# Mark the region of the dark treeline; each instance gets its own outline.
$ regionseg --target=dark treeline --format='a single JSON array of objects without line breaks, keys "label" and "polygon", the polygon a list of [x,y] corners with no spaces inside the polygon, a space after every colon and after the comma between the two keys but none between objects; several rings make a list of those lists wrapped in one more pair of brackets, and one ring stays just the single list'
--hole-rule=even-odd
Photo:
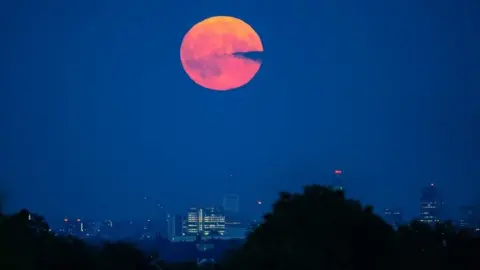
[{"label": "dark treeline", "polygon": [[214,265],[197,266],[196,262],[175,263],[164,263],[160,255],[146,253],[127,243],[106,243],[101,246],[91,246],[77,239],[69,237],[58,237],[49,232],[49,227],[42,217],[32,214],[25,210],[13,215],[0,214],[0,269],[43,269],[47,270],[104,269],[120,270],[125,269],[195,269],[257,270],[363,269],[451,269],[455,270],[470,269],[480,270],[480,241],[468,231],[458,231],[449,223],[442,223],[433,228],[415,221],[396,230],[383,221],[380,217],[374,214],[371,206],[363,206],[357,201],[344,198],[343,192],[315,185],[306,187],[302,194],[281,193],[270,214],[266,215],[264,223],[249,236],[243,246],[226,254],[223,260]]}]

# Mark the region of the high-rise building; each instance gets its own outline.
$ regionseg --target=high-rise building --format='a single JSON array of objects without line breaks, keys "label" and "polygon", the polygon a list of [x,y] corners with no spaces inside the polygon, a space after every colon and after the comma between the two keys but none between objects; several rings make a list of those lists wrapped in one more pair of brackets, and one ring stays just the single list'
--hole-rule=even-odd
[{"label": "high-rise building", "polygon": [[444,203],[441,199],[438,190],[433,183],[421,189],[420,204],[420,217],[419,221],[428,224],[433,225],[440,222]]},{"label": "high-rise building", "polygon": [[401,210],[400,209],[392,208],[386,208],[384,212],[384,217],[385,221],[393,227],[396,228],[403,223],[403,215]]},{"label": "high-rise building", "polygon": [[216,208],[211,207],[213,208],[205,208],[203,212],[204,216],[203,217],[203,230],[205,235],[218,234],[223,235],[225,231],[225,215],[220,211]]},{"label": "high-rise building", "polygon": [[466,205],[468,206],[464,206],[460,207],[460,219],[459,226],[465,228],[469,228],[476,229],[480,227],[480,206],[476,205]]},{"label": "high-rise building", "polygon": [[200,231],[199,227],[200,227],[201,214],[203,214],[202,210],[198,208],[189,208],[185,225],[185,230],[186,234],[191,235],[195,235],[199,233]]},{"label": "high-rise building", "polygon": [[168,235],[168,239],[171,240],[175,237],[183,235],[183,219],[181,215],[167,215]]},{"label": "high-rise building", "polygon": [[228,213],[238,213],[239,211],[239,196],[234,194],[227,194],[223,196],[223,200],[222,207],[223,205],[223,210]]},{"label": "high-rise building", "polygon": [[190,208],[188,211],[186,223],[186,234],[191,235],[214,235],[216,234],[223,235],[225,231],[225,216],[222,212],[215,208],[211,207],[212,208]]},{"label": "high-rise building", "polygon": [[344,187],[342,179],[343,173],[343,171],[339,169],[335,169],[334,171],[333,188],[335,190],[344,190]]}]

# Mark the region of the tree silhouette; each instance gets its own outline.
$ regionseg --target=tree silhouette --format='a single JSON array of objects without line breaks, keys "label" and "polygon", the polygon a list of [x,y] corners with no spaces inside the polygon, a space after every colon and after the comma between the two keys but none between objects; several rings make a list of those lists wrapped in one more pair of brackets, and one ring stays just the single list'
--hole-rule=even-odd
[{"label": "tree silhouette", "polygon": [[25,209],[16,214],[9,216],[3,216],[0,222],[0,269],[44,269],[53,270],[62,269],[79,270],[90,269],[109,270],[136,269],[140,270],[147,269],[158,269],[151,262],[151,258],[134,247],[128,244],[122,243],[106,243],[102,248],[98,248],[88,245],[84,242],[74,237],[58,237],[51,233],[48,225],[42,217],[30,213]]},{"label": "tree silhouette", "polygon": [[363,206],[357,201],[345,198],[342,191],[314,185],[305,187],[302,194],[281,193],[271,212],[264,217],[264,222],[252,233],[248,236],[246,244],[227,258],[223,264],[224,268],[229,270],[244,269],[254,270],[259,269],[294,269],[298,270],[321,269],[454,269],[480,269],[477,257],[480,251],[479,240],[472,237],[471,233],[456,230],[451,222],[440,223],[433,227],[416,221],[401,227],[396,231],[379,217],[374,214],[372,206]]},{"label": "tree silhouette", "polygon": [[[382,269],[389,260],[393,249],[394,230],[378,216],[374,215],[370,206],[364,207],[357,201],[345,199],[343,191],[335,191],[329,188],[314,185],[305,187],[303,194],[281,193],[279,199],[274,205],[272,213],[266,215],[263,223],[252,233],[248,236],[246,244],[227,261],[226,267],[233,269],[349,269],[360,267],[367,269]],[[373,260],[371,254],[377,254]]]}]

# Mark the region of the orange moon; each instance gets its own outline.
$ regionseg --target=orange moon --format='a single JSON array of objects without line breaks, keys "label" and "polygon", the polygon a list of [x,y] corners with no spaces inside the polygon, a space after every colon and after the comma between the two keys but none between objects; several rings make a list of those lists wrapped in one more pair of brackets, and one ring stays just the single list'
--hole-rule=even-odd
[{"label": "orange moon", "polygon": [[190,78],[196,83],[201,86],[212,90],[221,91],[232,90],[243,86],[250,82],[260,69],[261,63],[257,61],[244,57],[238,56],[239,53],[258,52],[263,52],[263,46],[259,36],[252,27],[245,22],[237,18],[226,16],[214,16],[206,19],[194,25],[187,33],[183,39],[180,51],[181,62],[184,69]]}]

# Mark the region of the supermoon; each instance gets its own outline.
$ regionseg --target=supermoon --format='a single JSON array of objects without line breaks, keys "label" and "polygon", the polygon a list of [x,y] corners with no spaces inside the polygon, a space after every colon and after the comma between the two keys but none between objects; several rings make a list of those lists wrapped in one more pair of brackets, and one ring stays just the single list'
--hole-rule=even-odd
[{"label": "supermoon", "polygon": [[180,51],[180,55],[182,66],[190,78],[196,83],[201,86],[212,90],[221,91],[232,90],[243,86],[250,82],[260,69],[261,63],[252,59],[240,56],[239,54],[251,52],[263,52],[263,46],[260,38],[253,28],[245,22],[237,18],[225,16],[218,16],[208,18],[194,25],[187,33],[183,39]]}]

